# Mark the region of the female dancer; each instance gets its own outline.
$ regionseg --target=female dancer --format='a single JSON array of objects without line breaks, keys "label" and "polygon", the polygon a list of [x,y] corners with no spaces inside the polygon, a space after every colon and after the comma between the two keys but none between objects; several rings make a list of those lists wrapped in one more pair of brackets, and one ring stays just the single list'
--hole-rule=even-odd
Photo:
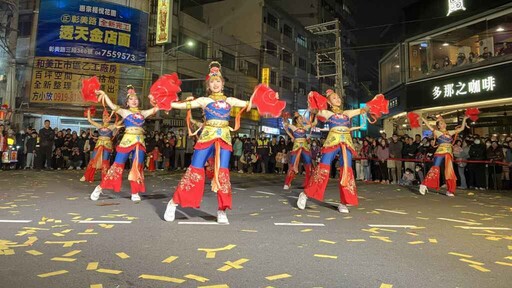
[{"label": "female dancer", "polygon": [[337,154],[341,152],[340,163],[340,176],[341,180],[339,184],[341,202],[338,207],[338,211],[344,213],[348,213],[349,211],[346,205],[357,205],[358,201],[354,175],[352,168],[352,158],[355,153],[350,132],[358,128],[350,128],[351,124],[351,118],[367,112],[368,108],[342,111],[342,99],[334,91],[329,89],[327,92],[327,102],[331,109],[318,111],[317,116],[327,120],[330,130],[322,149],[322,155],[321,160],[314,172],[304,191],[300,193],[297,203],[299,209],[305,209],[308,197],[323,201],[325,191],[329,178],[331,164]]},{"label": "female dancer", "polygon": [[84,181],[93,182],[95,173],[97,169],[101,169],[101,179],[103,179],[107,172],[110,167],[110,157],[112,150],[112,144],[113,132],[116,128],[116,124],[110,124],[111,117],[105,109],[103,115],[103,125],[100,124],[91,119],[90,110],[87,110],[87,118],[89,122],[98,129],[99,136],[92,154],[92,158],[89,163],[84,174],[80,180],[80,181]]},{"label": "female dancer", "polygon": [[[299,163],[302,155],[304,162],[305,176],[304,187],[306,186],[309,180],[311,172],[311,166],[312,162],[311,157],[310,146],[306,139],[306,135],[308,130],[316,125],[316,120],[309,125],[304,125],[303,117],[298,113],[296,113],[293,119],[293,125],[290,125],[286,120],[284,123],[285,130],[293,140],[293,147],[291,151],[290,150],[291,158],[289,168],[285,179],[285,183],[283,189],[286,190],[290,189],[291,183],[296,175],[299,171]],[[291,129],[291,133],[287,132]]]},{"label": "female dancer", "polygon": [[206,78],[208,97],[201,97],[185,103],[172,103],[172,108],[179,109],[203,108],[206,122],[205,122],[198,140],[194,148],[195,149],[190,165],[178,185],[173,197],[168,204],[164,216],[165,221],[174,221],[176,206],[199,208],[204,191],[205,173],[204,167],[207,160],[214,154],[214,177],[212,181],[212,191],[216,192],[218,202],[217,223],[222,224],[229,224],[225,209],[231,209],[232,203],[231,185],[229,171],[229,165],[232,148],[230,131],[238,130],[240,112],[237,117],[234,129],[229,126],[230,112],[232,107],[243,107],[242,111],[251,109],[252,97],[250,101],[243,101],[233,97],[228,97],[223,94],[224,82],[218,62],[211,62],[210,71]]},{"label": "female dancer", "polygon": [[144,131],[143,126],[146,118],[154,114],[160,109],[156,106],[150,109],[144,110],[138,110],[139,99],[132,85],[129,85],[126,102],[128,109],[124,109],[113,103],[105,92],[99,90],[95,93],[99,96],[99,101],[105,100],[106,103],[111,109],[122,117],[125,127],[125,132],[119,144],[116,148],[116,156],[114,162],[101,182],[94,190],[90,196],[91,200],[95,201],[99,199],[102,189],[112,189],[115,193],[120,192],[122,183],[122,175],[126,161],[131,154],[133,162],[128,178],[131,186],[131,201],[140,201],[139,192],[145,192],[144,177],[143,173],[145,149],[144,138]]},{"label": "female dancer", "polygon": [[445,168],[445,178],[447,186],[446,196],[453,197],[456,189],[456,181],[457,179],[453,167],[453,139],[456,138],[456,135],[464,130],[466,126],[467,116],[463,118],[462,126],[454,130],[446,131],[446,123],[442,117],[438,115],[436,125],[437,129],[433,128],[423,116],[422,119],[425,124],[433,133],[439,145],[434,154],[434,164],[430,169],[421,185],[419,190],[422,195],[425,195],[429,188],[433,188],[439,191],[440,181],[440,168],[444,160]]}]

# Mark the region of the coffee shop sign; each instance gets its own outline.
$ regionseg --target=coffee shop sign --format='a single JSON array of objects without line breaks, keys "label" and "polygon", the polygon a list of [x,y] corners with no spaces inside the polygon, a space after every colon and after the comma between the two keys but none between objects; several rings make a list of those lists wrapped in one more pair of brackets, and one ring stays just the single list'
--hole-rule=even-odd
[{"label": "coffee shop sign", "polygon": [[432,91],[432,95],[434,100],[441,98],[450,98],[454,96],[462,96],[475,94],[479,94],[483,92],[489,92],[493,91],[496,87],[496,78],[493,76],[489,76],[483,79],[474,79],[468,82],[462,82],[460,81],[452,83],[448,83],[442,86],[435,86]]}]

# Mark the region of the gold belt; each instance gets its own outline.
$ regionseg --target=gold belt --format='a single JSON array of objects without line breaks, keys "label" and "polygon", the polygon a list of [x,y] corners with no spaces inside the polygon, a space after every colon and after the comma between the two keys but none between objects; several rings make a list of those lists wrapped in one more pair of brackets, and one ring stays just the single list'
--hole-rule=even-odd
[{"label": "gold belt", "polygon": [[144,129],[139,127],[129,127],[131,128],[126,128],[125,132],[126,134],[137,135],[143,135],[144,133]]},{"label": "gold belt", "polygon": [[303,138],[295,138],[295,142],[299,143],[303,142],[307,142],[307,139]]},{"label": "gold belt", "polygon": [[343,126],[339,126],[332,128],[330,131],[340,134],[350,134],[350,128]]},{"label": "gold belt", "polygon": [[112,139],[110,137],[106,136],[100,136],[99,135],[98,140],[106,141],[110,141]]},{"label": "gold belt", "polygon": [[229,121],[223,120],[207,120],[206,122],[206,126],[216,127],[217,128],[221,128],[229,126]]}]

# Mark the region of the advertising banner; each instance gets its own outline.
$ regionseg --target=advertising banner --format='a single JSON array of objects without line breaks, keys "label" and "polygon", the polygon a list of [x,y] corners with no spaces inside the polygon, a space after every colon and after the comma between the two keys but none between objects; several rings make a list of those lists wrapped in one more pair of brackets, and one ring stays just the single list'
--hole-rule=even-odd
[{"label": "advertising banner", "polygon": [[172,38],[171,36],[172,28],[172,4],[173,6],[172,0],[159,0],[158,2],[156,34],[156,44],[163,44],[170,43]]},{"label": "advertising banner", "polygon": [[36,56],[55,57],[93,58],[107,62],[123,63],[140,66],[145,66],[147,39],[148,14],[139,10],[119,5],[103,2],[66,0],[41,0],[37,35]]}]

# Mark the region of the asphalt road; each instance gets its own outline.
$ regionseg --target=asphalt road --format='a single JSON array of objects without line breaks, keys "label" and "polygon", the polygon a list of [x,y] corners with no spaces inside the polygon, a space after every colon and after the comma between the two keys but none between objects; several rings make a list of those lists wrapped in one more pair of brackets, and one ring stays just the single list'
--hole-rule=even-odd
[{"label": "asphalt road", "polygon": [[[324,203],[309,201],[306,210],[299,211],[295,203],[303,177],[296,177],[292,191],[282,191],[284,175],[232,174],[234,206],[228,213],[230,225],[216,225],[216,195],[207,188],[201,209],[178,209],[176,222],[163,222],[163,211],[183,172],[146,174],[147,191],[139,204],[132,203],[129,197],[129,185],[126,180],[120,197],[103,196],[95,203],[88,198],[96,184],[79,182],[80,171],[0,171],[0,287],[89,287],[97,288],[150,287],[425,287],[512,287],[512,192],[460,191],[454,199],[433,192],[421,197],[417,191],[400,186],[358,183],[360,206],[351,208],[350,214],[338,214],[335,205],[339,199],[336,180],[330,182]],[[113,223],[91,223],[86,221],[121,221]],[[26,222],[5,222],[19,219]]]}]

